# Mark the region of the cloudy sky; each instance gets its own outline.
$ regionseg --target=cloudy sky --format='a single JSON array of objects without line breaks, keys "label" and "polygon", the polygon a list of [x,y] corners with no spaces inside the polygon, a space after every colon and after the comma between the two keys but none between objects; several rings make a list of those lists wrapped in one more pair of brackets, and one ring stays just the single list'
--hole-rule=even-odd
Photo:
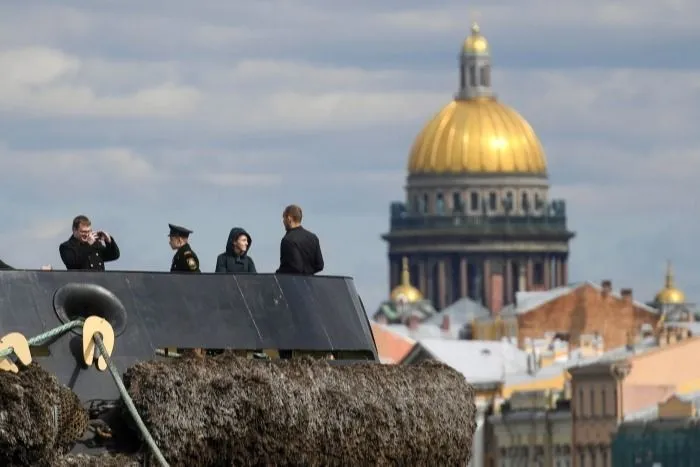
[{"label": "cloudy sky", "polygon": [[494,85],[501,100],[519,110],[538,133],[547,152],[554,196],[567,198],[571,226],[578,234],[572,245],[571,279],[612,279],[616,287],[633,287],[637,298],[648,299],[662,283],[666,258],[674,260],[678,284],[694,299],[699,299],[700,217],[694,205],[700,194],[700,105],[699,2],[689,0],[587,1],[502,0],[419,2],[415,0],[295,1],[154,0],[113,2],[28,0],[0,5],[0,184],[3,194],[0,258],[18,268],[34,268],[47,263],[62,268],[57,246],[70,235],[71,217],[83,212],[92,218],[94,226],[112,232],[122,248],[122,258],[110,268],[168,270],[172,255],[165,238],[169,221],[194,229],[191,240],[205,270],[211,272],[231,226],[245,226],[253,235],[252,255],[261,271],[274,271],[278,263],[282,208],[291,201],[303,205],[306,226],[320,235],[329,274],[353,275],[367,307],[373,310],[387,294],[386,246],[378,236],[388,228],[389,202],[402,199],[408,150],[421,126],[452,97],[457,85],[457,54],[473,18],[477,17],[494,53]]}]

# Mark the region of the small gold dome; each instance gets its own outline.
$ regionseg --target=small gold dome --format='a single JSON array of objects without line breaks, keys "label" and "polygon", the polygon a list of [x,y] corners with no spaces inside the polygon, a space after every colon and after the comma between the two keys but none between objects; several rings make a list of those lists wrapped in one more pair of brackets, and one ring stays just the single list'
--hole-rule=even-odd
[{"label": "small gold dome", "polygon": [[488,43],[485,37],[480,33],[480,29],[477,23],[473,23],[471,30],[471,35],[466,38],[463,44],[463,52],[468,53],[475,54],[479,54],[488,53],[489,49]]},{"label": "small gold dome", "polygon": [[465,100],[454,100],[439,111],[418,135],[411,149],[408,167],[409,174],[476,173],[518,173],[547,175],[547,164],[545,154],[540,142],[534,131],[525,119],[513,109],[499,102],[494,98],[485,97]]},{"label": "small gold dome", "polygon": [[401,283],[393,289],[390,295],[391,301],[395,303],[403,302],[404,303],[414,303],[423,300],[423,295],[418,289],[411,285],[408,260],[405,256],[402,261],[402,266]]},{"label": "small gold dome", "polygon": [[666,279],[664,288],[656,294],[654,301],[659,304],[680,304],[685,303],[685,297],[683,292],[674,286],[674,280],[671,262],[669,260],[667,267]]}]

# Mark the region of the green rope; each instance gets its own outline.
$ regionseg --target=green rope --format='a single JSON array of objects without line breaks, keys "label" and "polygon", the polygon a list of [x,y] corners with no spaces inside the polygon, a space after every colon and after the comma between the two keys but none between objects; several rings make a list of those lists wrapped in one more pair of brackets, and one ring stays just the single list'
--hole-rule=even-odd
[{"label": "green rope", "polygon": [[[163,456],[142,420],[137,411],[130,396],[127,391],[116,368],[113,364],[98,332],[92,337],[100,353],[104,358],[122,397],[132,417],[133,417],[146,441],[162,467],[169,467],[169,465]],[[84,323],[84,319],[78,319],[59,326],[32,338],[28,339],[28,345],[33,346],[40,345],[75,328],[81,327]],[[10,356],[14,353],[14,349],[11,347],[0,350],[0,359]]]},{"label": "green rope", "polygon": [[[28,339],[28,344],[31,346],[41,345],[55,337],[59,336],[71,330],[82,326],[85,321],[81,319],[78,319],[59,326],[32,338]],[[14,349],[11,347],[0,350],[0,359],[6,358],[14,353]]]},{"label": "green rope", "polygon": [[108,366],[108,368],[117,386],[123,400],[126,406],[156,458],[162,467],[169,467],[169,466],[141,418],[129,394],[122,381],[117,368],[114,366],[104,345],[100,333],[95,333],[93,338],[100,353],[104,358]]}]

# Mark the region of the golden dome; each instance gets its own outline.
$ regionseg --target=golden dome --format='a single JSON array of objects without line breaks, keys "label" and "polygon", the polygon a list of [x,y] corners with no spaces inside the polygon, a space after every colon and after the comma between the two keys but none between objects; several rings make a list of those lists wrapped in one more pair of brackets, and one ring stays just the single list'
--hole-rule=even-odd
[{"label": "golden dome", "polygon": [[468,53],[477,54],[488,53],[488,43],[485,37],[480,33],[480,29],[477,23],[473,23],[471,30],[471,35],[466,38],[463,44],[462,52]]},{"label": "golden dome", "polygon": [[423,300],[423,295],[419,290],[411,285],[408,260],[405,256],[402,261],[402,266],[401,283],[391,291],[390,297],[392,302],[397,303],[401,302],[406,303],[414,303]]},{"label": "golden dome", "polygon": [[654,302],[658,304],[680,304],[685,303],[685,297],[683,292],[674,286],[674,280],[671,262],[669,260],[667,267],[666,279],[664,288],[656,294]]},{"label": "golden dome", "polygon": [[478,98],[452,101],[440,110],[418,135],[411,150],[408,167],[409,174],[443,173],[521,173],[546,175],[547,169],[546,157],[540,142],[534,131],[525,119],[514,110],[491,97]]}]

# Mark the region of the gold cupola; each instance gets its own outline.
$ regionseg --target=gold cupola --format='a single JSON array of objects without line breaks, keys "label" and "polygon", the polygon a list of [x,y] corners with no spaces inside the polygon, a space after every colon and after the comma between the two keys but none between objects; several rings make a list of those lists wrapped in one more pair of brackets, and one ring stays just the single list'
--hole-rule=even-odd
[{"label": "gold cupola", "polygon": [[680,304],[685,303],[685,295],[681,290],[675,287],[674,280],[674,276],[671,262],[668,260],[664,288],[657,293],[655,297],[654,302],[661,305],[672,304]]},{"label": "gold cupola", "polygon": [[547,162],[543,148],[533,128],[516,110],[500,102],[494,95],[491,84],[491,59],[489,46],[478,25],[474,24],[460,51],[459,88],[453,100],[436,113],[418,134],[410,150],[408,169],[409,175],[470,174],[505,174],[547,176]]},{"label": "gold cupola", "polygon": [[472,53],[481,54],[489,52],[489,47],[488,42],[485,37],[481,34],[479,25],[475,22],[473,22],[471,30],[471,34],[464,40],[463,47],[463,52],[468,53]]},{"label": "gold cupola", "polygon": [[408,260],[405,256],[402,261],[401,283],[392,290],[390,296],[391,301],[395,303],[415,303],[423,300],[423,295],[417,288],[411,285],[411,281]]}]

